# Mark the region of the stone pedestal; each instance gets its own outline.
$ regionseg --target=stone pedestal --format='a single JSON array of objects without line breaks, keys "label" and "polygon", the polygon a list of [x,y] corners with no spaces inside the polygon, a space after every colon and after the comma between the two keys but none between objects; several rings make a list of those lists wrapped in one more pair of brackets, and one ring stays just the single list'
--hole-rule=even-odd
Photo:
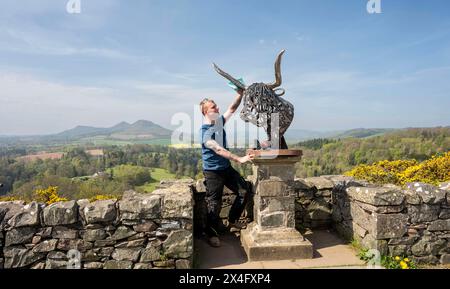
[{"label": "stone pedestal", "polygon": [[295,228],[295,200],[294,191],[292,185],[295,175],[295,165],[301,158],[301,151],[297,150],[277,150],[275,151],[248,151],[256,155],[253,161],[253,180],[255,192],[254,203],[254,221],[245,230],[241,231],[241,242],[247,254],[249,261],[254,261],[296,259],[309,259],[313,257],[313,245],[301,235]]}]

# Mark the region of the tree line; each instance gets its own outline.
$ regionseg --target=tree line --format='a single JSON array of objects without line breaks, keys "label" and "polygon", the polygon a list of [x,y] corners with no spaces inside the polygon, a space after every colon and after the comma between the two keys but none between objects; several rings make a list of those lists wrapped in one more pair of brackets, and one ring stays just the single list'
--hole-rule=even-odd
[{"label": "tree line", "polygon": [[303,149],[303,155],[302,160],[296,166],[296,173],[297,177],[308,177],[333,174],[341,174],[360,164],[372,164],[379,161],[386,160],[390,161],[395,160],[404,160],[413,159],[421,162],[430,158],[437,153],[444,153],[450,150],[450,127],[439,127],[437,128],[412,128],[390,132],[383,135],[365,138],[348,138],[336,140],[326,140],[320,139],[303,142],[297,144],[292,148]]},{"label": "tree line", "polygon": [[[21,196],[30,196],[34,190],[45,188],[49,186],[58,186],[63,196],[80,198],[93,195],[95,193],[118,195],[129,189],[142,185],[151,179],[151,174],[147,168],[162,168],[178,177],[190,177],[194,179],[202,178],[201,149],[177,149],[166,146],[158,145],[135,144],[124,146],[111,146],[103,148],[103,156],[93,156],[87,153],[85,147],[70,147],[65,149],[62,159],[38,159],[33,161],[21,160],[18,157],[35,152],[34,149],[28,150],[21,148],[20,150],[0,148],[0,183],[4,183],[4,187],[0,189],[0,195],[9,194]],[[249,165],[235,167],[244,175],[248,175],[251,169]],[[234,150],[234,153],[243,154],[244,150]],[[97,174],[101,171],[105,174]]]}]

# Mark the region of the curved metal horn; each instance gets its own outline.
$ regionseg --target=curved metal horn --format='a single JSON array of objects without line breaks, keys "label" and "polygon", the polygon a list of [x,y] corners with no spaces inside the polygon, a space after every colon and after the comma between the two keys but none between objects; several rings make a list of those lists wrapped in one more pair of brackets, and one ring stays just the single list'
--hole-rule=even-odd
[{"label": "curved metal horn", "polygon": [[285,50],[282,50],[278,55],[275,62],[275,82],[270,84],[268,84],[268,87],[272,89],[279,87],[282,83],[281,68],[281,63],[282,55],[284,54]]},{"label": "curved metal horn", "polygon": [[241,82],[234,78],[230,75],[222,70],[214,63],[213,62],[214,68],[217,72],[219,74],[230,81],[236,86],[244,90],[247,88],[241,83]]}]

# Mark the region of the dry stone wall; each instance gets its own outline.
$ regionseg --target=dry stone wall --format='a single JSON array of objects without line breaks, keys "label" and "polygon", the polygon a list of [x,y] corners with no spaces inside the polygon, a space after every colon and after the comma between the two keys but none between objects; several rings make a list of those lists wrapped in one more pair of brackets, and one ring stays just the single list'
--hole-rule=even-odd
[{"label": "dry stone wall", "polygon": [[296,179],[294,186],[297,193],[296,206],[296,225],[298,229],[325,227],[333,228],[343,237],[349,240],[353,239],[358,240],[363,247],[379,250],[381,254],[385,255],[414,257],[416,262],[434,264],[441,263],[447,265],[450,261],[450,187],[448,183],[443,183],[438,187],[422,183],[410,183],[404,188],[393,185],[378,186],[359,180],[343,176],[323,176],[315,178]]},{"label": "dry stone wall", "polygon": [[[162,181],[157,190],[150,194],[141,194],[131,191],[125,192],[121,200],[104,200],[91,203],[87,200],[70,201],[46,205],[34,202],[27,204],[20,201],[0,202],[0,268],[26,268],[45,269],[75,267],[91,269],[103,268],[108,269],[191,268],[193,264],[193,234],[201,235],[206,222],[206,189],[201,179],[196,184],[193,180],[177,181]],[[362,246],[379,250],[381,254],[410,256],[420,263],[437,263],[448,264],[450,260],[450,183],[443,183],[438,187],[421,183],[409,183],[405,189],[392,185],[378,186],[343,176],[322,176],[313,178],[297,179],[292,183],[287,184],[296,204],[295,224],[298,229],[333,228],[344,238],[358,240]],[[234,197],[230,191],[225,189],[221,216],[225,219]],[[251,201],[242,219],[252,221],[253,205]]]},{"label": "dry stone wall", "polygon": [[[443,183],[438,187],[422,183],[409,183],[405,189],[392,185],[377,186],[366,181],[340,175],[329,175],[302,179],[297,178],[289,186],[295,197],[295,226],[299,231],[324,228],[333,229],[346,240],[357,240],[363,247],[380,250],[380,254],[393,256],[402,255],[413,257],[417,263],[446,264],[450,263],[450,183]],[[206,212],[206,204],[204,200],[206,192],[202,179],[197,181],[195,217],[197,232],[201,232],[205,224]],[[232,193],[225,189],[222,205],[221,217],[226,218],[229,207],[233,199]],[[250,203],[246,211],[249,216],[254,204]],[[252,181],[251,175],[247,180]],[[250,221],[251,217],[244,220]]]},{"label": "dry stone wall", "polygon": [[102,200],[91,203],[87,200],[62,202],[46,205],[34,202],[29,204],[19,201],[0,203],[0,268],[22,268],[45,269],[67,268],[106,269],[130,269],[171,268],[184,269],[191,268],[193,263],[193,197],[194,187],[192,182],[177,182],[162,184],[161,188],[150,194],[141,194],[131,191],[126,192],[121,200]]}]

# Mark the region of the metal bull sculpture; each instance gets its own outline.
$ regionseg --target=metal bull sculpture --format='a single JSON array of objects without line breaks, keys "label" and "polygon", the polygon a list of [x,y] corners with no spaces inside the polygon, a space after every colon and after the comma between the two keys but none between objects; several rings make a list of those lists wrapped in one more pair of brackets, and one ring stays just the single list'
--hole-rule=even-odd
[{"label": "metal bull sculpture", "polygon": [[215,70],[221,75],[233,83],[237,87],[244,91],[243,100],[244,106],[239,116],[246,122],[250,122],[259,127],[263,127],[267,134],[269,142],[272,148],[286,149],[288,148],[284,138],[284,134],[292,122],[294,115],[294,108],[292,104],[281,97],[285,93],[284,89],[278,87],[282,84],[281,69],[281,59],[285,51],[284,49],[278,55],[275,62],[275,82],[269,84],[263,83],[254,83],[247,87],[230,75],[222,70],[214,63]]}]

